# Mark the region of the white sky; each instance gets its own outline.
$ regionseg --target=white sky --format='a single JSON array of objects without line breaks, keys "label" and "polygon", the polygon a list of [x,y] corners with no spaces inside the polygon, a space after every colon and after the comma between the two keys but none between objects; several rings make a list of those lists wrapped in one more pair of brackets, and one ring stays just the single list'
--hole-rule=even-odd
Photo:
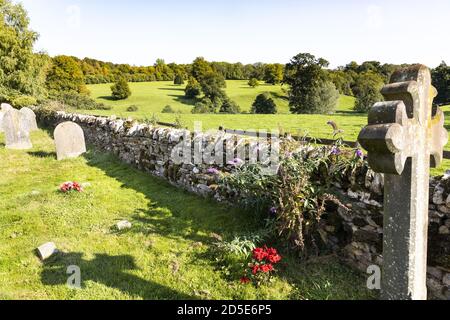
[{"label": "white sky", "polygon": [[21,0],[29,12],[32,28],[41,34],[35,50],[43,50],[52,55],[64,54],[137,65],[152,65],[157,58],[163,58],[167,62],[188,63],[198,56],[204,56],[207,60],[250,63],[261,61],[286,63],[291,57],[300,52],[308,52],[327,59],[333,67],[355,61],[375,60],[393,63],[423,63],[435,68],[443,59],[450,63],[450,0],[372,0],[318,0],[314,1],[298,0],[157,0]]}]

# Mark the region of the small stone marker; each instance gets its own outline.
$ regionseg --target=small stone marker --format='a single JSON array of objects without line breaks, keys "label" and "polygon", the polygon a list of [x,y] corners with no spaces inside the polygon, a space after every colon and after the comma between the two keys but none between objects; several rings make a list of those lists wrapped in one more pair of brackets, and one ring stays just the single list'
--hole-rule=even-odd
[{"label": "small stone marker", "polygon": [[3,121],[3,128],[5,132],[5,140],[7,149],[12,149],[23,150],[32,148],[32,144],[30,140],[29,132],[25,117],[22,113],[15,109],[10,109],[4,114]]},{"label": "small stone marker", "polygon": [[26,128],[28,128],[29,132],[35,131],[39,129],[38,128],[36,120],[36,116],[34,112],[29,108],[25,107],[20,110],[24,118]]},{"label": "small stone marker", "polygon": [[444,114],[439,108],[433,110],[432,103],[437,94],[436,90],[431,84],[431,77],[429,69],[421,64],[397,71],[392,75],[391,82],[381,90],[386,102],[377,103],[369,112],[369,125],[362,130],[358,139],[360,143],[368,152],[369,164],[375,172],[385,173],[384,214],[384,236],[383,255],[382,300],[425,300],[427,296],[426,280],[427,266],[427,244],[430,164],[434,168],[441,163],[443,156],[443,149],[448,140],[448,134],[444,127]]},{"label": "small stone marker", "polygon": [[11,105],[4,103],[1,104],[0,117],[0,132],[4,132],[3,125],[3,119],[6,112],[12,109],[13,109]]},{"label": "small stone marker", "polygon": [[54,132],[54,136],[56,148],[57,156],[57,160],[62,160],[66,159],[75,158],[86,152],[86,149],[84,133],[81,127],[77,124],[73,122],[64,122],[57,126]]},{"label": "small stone marker", "polygon": [[120,231],[128,229],[131,229],[132,225],[129,221],[125,220],[121,221],[116,224],[117,229]]},{"label": "small stone marker", "polygon": [[53,255],[57,253],[58,251],[56,247],[55,243],[51,242],[47,242],[49,243],[46,243],[37,248],[37,251],[40,258],[43,261],[49,258]]}]

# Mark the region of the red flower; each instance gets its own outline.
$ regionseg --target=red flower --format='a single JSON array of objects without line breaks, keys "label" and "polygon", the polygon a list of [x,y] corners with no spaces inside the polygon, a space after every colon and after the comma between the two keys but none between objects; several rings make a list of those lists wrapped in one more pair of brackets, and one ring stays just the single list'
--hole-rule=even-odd
[{"label": "red flower", "polygon": [[255,275],[256,275],[260,268],[258,265],[256,265],[252,267],[252,274]]},{"label": "red flower", "polygon": [[271,264],[265,264],[267,265],[262,265],[260,268],[260,269],[263,273],[267,273],[274,270],[273,265]]},{"label": "red flower", "polygon": [[266,251],[268,256],[270,256],[277,255],[278,253],[276,249],[272,248],[267,248],[266,246]]},{"label": "red flower", "polygon": [[253,258],[258,261],[260,262],[266,258],[268,256],[266,251],[262,248],[257,248],[253,250]]},{"label": "red flower", "polygon": [[242,277],[240,280],[240,281],[242,284],[246,284],[250,282],[250,279],[246,277]]},{"label": "red flower", "polygon": [[282,259],[280,255],[276,254],[277,255],[270,255],[268,258],[269,262],[275,264],[276,264],[282,260],[280,259]]}]

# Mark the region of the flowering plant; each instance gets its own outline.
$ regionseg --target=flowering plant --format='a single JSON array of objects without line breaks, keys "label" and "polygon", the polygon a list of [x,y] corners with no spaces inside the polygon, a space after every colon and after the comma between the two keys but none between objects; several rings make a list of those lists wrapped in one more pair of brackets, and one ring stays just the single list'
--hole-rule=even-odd
[{"label": "flowering plant", "polygon": [[62,184],[61,184],[59,188],[60,191],[64,193],[67,193],[73,191],[79,192],[83,192],[83,189],[79,183],[75,182],[66,182]]},{"label": "flowering plant", "polygon": [[252,282],[259,286],[261,283],[270,281],[272,273],[276,272],[275,265],[279,263],[282,259],[281,255],[279,255],[276,249],[265,246],[259,248],[255,248],[252,253],[252,261],[248,264],[248,268],[245,275],[240,279],[241,283],[246,284]]}]

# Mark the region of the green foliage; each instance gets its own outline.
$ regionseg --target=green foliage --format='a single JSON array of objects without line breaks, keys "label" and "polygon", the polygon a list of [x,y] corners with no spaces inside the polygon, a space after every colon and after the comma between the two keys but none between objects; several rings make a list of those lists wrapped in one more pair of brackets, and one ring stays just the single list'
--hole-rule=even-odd
[{"label": "green foliage", "polygon": [[438,92],[438,96],[435,98],[434,102],[439,105],[447,104],[450,103],[450,67],[443,60],[440,65],[432,71],[432,78],[433,84],[436,88]]},{"label": "green foliage", "polygon": [[253,88],[258,87],[260,84],[258,80],[259,79],[253,78],[251,78],[248,83],[249,86]]},{"label": "green foliage", "polygon": [[82,94],[88,94],[83,73],[79,65],[76,60],[72,57],[66,56],[57,56],[52,59],[52,64],[51,68],[48,73],[46,82],[47,88],[53,92],[71,91]]},{"label": "green foliage", "polygon": [[84,110],[110,110],[112,107],[106,106],[102,103],[98,103],[91,98],[85,95],[77,93],[73,91],[67,92],[59,92],[51,96],[51,100],[56,101],[63,105],[65,109],[67,107],[75,109]]},{"label": "green foliage", "polygon": [[31,96],[19,96],[12,99],[11,103],[15,108],[19,109],[23,107],[28,107],[33,106],[37,104],[37,99]]},{"label": "green foliage", "polygon": [[241,204],[257,212],[275,215],[278,234],[284,235],[294,249],[299,250],[303,255],[318,254],[320,249],[318,233],[318,227],[320,219],[325,210],[325,203],[330,200],[339,203],[337,199],[328,193],[330,189],[332,181],[339,181],[349,170],[353,171],[364,163],[361,158],[356,156],[354,150],[346,151],[341,145],[340,139],[333,147],[312,148],[308,144],[301,146],[296,142],[282,144],[281,153],[290,155],[281,159],[277,175],[266,175],[260,165],[245,165],[237,169],[235,173],[223,176],[219,186],[225,190],[238,190]]},{"label": "green foliage", "polygon": [[[284,82],[290,86],[288,95],[290,108],[292,113],[321,113],[324,109],[328,111],[336,107],[331,103],[335,96],[334,92],[327,82],[327,74],[323,68],[327,67],[329,63],[324,59],[320,58],[316,59],[313,55],[306,53],[301,53],[292,58],[290,62],[286,65],[284,78]],[[326,100],[322,101],[322,98],[332,99],[330,101]],[[326,107],[321,105],[328,102]],[[336,104],[337,99],[333,100]]]},{"label": "green foliage", "polygon": [[380,92],[382,87],[384,83],[382,78],[377,74],[373,72],[369,71],[361,74],[357,76],[356,83],[353,90],[355,92],[357,100],[355,106],[355,111],[362,112],[366,112],[377,102],[383,101],[384,99]]},{"label": "green foliage", "polygon": [[10,102],[16,99],[22,99],[21,96],[32,96],[39,99],[44,98],[46,94],[45,85],[45,74],[48,68],[49,60],[45,54],[33,54],[33,46],[38,37],[37,33],[29,29],[29,19],[26,12],[21,4],[15,4],[9,0],[0,0],[0,100]]},{"label": "green foliage", "polygon": [[174,84],[177,85],[182,85],[184,84],[184,80],[182,75],[181,74],[177,74],[174,79]]},{"label": "green foliage", "polygon": [[269,94],[265,93],[258,95],[252,106],[252,108],[251,112],[257,114],[276,114],[277,112],[277,107],[274,101],[270,96]]},{"label": "green foliage", "polygon": [[126,99],[131,95],[131,91],[128,83],[126,79],[124,78],[120,78],[111,88],[112,93],[112,97],[116,100],[122,100]]},{"label": "green foliage", "polygon": [[273,84],[278,84],[282,82],[283,78],[283,74],[284,70],[283,69],[283,65],[279,64],[267,64],[265,67],[264,76],[264,80],[266,83]]},{"label": "green foliage", "polygon": [[214,112],[214,109],[213,104],[210,99],[206,98],[205,98],[198,102],[197,102],[191,112],[193,113],[191,114],[206,114]]},{"label": "green foliage", "polygon": [[224,99],[226,96],[226,92],[222,89],[226,88],[226,83],[224,78],[222,75],[212,72],[210,72],[202,76],[200,83],[201,88],[203,93],[204,93],[205,97],[213,101],[217,99]]},{"label": "green foliage", "polygon": [[351,87],[354,81],[352,75],[342,70],[335,70],[329,72],[329,77],[339,92],[341,94],[350,96],[354,94]]},{"label": "green foliage", "polygon": [[127,112],[137,112],[139,109],[139,107],[135,105],[132,105],[127,108]]},{"label": "green foliage", "polygon": [[237,114],[241,112],[240,106],[235,102],[228,98],[226,98],[223,102],[219,110],[220,113],[233,114]]},{"label": "green foliage", "polygon": [[185,94],[186,98],[188,98],[192,99],[198,97],[201,93],[201,87],[198,81],[193,77],[192,76],[189,80],[187,85],[185,89]]},{"label": "green foliage", "polygon": [[170,105],[166,105],[161,112],[162,113],[175,113],[175,112],[171,106]]},{"label": "green foliage", "polygon": [[208,74],[213,72],[213,70],[210,64],[203,57],[199,57],[194,60],[194,61],[191,68],[191,73],[192,77],[196,79],[200,83],[204,77]]},{"label": "green foliage", "polygon": [[331,81],[325,81],[318,84],[318,86],[312,90],[312,91],[304,100],[304,111],[301,113],[322,114],[329,114],[334,113],[337,107],[339,98],[339,93],[336,89],[334,85]]}]

